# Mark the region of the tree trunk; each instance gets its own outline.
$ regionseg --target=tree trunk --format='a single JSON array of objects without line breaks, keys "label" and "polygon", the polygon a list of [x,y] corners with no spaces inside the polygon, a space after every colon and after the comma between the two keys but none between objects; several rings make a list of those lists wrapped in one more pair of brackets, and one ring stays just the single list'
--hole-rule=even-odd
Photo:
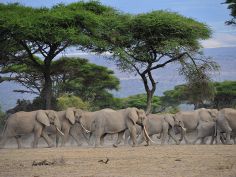
[{"label": "tree trunk", "polygon": [[44,77],[45,81],[43,91],[43,96],[45,104],[44,110],[45,109],[51,109],[52,92],[52,80],[50,76],[49,74],[49,76],[45,75]]},{"label": "tree trunk", "polygon": [[50,74],[51,60],[45,60],[44,77],[44,85],[42,91],[42,96],[44,100],[44,109],[52,109],[51,105],[52,95],[52,80]]},{"label": "tree trunk", "polygon": [[147,114],[151,113],[152,109],[152,100],[154,92],[152,91],[148,91],[147,94],[147,101],[146,114]]}]

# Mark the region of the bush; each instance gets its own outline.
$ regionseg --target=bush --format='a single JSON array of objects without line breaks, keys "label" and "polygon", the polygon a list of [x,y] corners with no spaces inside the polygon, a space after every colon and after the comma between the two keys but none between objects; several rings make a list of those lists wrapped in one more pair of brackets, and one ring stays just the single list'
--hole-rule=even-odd
[{"label": "bush", "polygon": [[74,107],[85,110],[89,110],[90,108],[90,106],[88,102],[84,102],[80,97],[72,95],[71,95],[66,94],[62,96],[57,99],[57,106],[59,110],[64,110],[68,108],[69,107]]}]

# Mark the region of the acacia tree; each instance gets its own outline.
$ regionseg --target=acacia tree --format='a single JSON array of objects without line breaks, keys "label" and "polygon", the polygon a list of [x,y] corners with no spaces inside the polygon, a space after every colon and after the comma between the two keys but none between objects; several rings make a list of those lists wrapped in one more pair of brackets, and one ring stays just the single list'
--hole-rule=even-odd
[{"label": "acacia tree", "polygon": [[[113,9],[102,5],[97,2],[91,1],[89,2],[80,2],[67,5],[60,4],[51,8],[37,8],[27,7],[17,4],[0,4],[0,45],[1,49],[0,54],[0,62],[1,66],[9,65],[17,63],[18,64],[26,64],[40,72],[43,79],[43,88],[39,94],[45,99],[45,108],[50,110],[52,95],[52,81],[51,74],[52,60],[54,60],[56,56],[70,46],[75,46],[79,49],[83,50],[92,49],[96,46],[103,45],[96,37],[99,33],[99,17],[105,14],[113,13]],[[42,62],[36,60],[34,56],[35,54],[39,54]]]},{"label": "acacia tree", "polygon": [[110,43],[110,48],[106,49],[113,54],[113,59],[121,70],[134,72],[141,77],[144,85],[147,96],[147,106],[146,111],[148,114],[151,110],[151,105],[157,82],[154,71],[164,67],[171,63],[179,63],[181,68],[181,74],[185,74],[188,78],[192,76],[190,73],[194,70],[194,74],[199,74],[198,80],[201,80],[207,73],[205,68],[212,69],[216,67],[215,63],[204,57],[199,51],[202,48],[198,40],[210,38],[211,32],[208,26],[189,18],[184,17],[176,13],[165,11],[154,11],[149,13],[141,14],[133,16],[124,14],[119,16],[114,16],[104,20],[106,25],[104,27],[106,32],[103,37]]},{"label": "acacia tree", "polygon": [[[119,86],[119,80],[114,76],[114,72],[110,70],[105,67],[90,63],[85,59],[80,58],[76,58],[62,57],[52,62],[51,67],[51,72],[50,76],[52,80],[52,92],[55,98],[57,98],[65,94],[72,94],[78,96],[83,99],[83,101],[91,102],[91,106],[103,107],[109,103],[108,100],[113,98],[112,94],[108,92],[111,90],[118,90]],[[14,81],[21,84],[23,87],[20,89],[14,90],[15,92],[26,93],[30,93],[39,96],[42,91],[44,79],[40,69],[38,70],[26,64],[13,64],[11,65],[3,66],[0,73],[7,75],[11,74],[13,76],[5,76],[0,79],[3,81]],[[35,58],[39,63],[42,62],[40,59]],[[17,105],[22,105],[20,101]],[[41,101],[38,97],[37,102]],[[42,109],[42,106],[37,109]]]}]

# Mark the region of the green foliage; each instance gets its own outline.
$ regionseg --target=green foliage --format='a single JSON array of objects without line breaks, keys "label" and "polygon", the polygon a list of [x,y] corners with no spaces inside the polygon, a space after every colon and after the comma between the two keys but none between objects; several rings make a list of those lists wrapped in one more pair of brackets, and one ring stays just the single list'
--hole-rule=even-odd
[{"label": "green foliage", "polygon": [[[28,7],[18,4],[4,4],[0,3],[0,46],[1,50],[0,55],[0,66],[4,66],[8,65],[17,64],[17,69],[24,69],[24,65],[28,65],[27,71],[32,68],[37,70],[36,75],[31,76],[30,81],[34,81],[34,77],[42,77],[43,81],[43,88],[36,91],[41,93],[39,95],[44,99],[45,108],[47,109],[51,108],[51,101],[53,97],[52,90],[51,69],[52,62],[59,53],[71,46],[76,46],[81,50],[90,50],[102,47],[103,49],[105,44],[100,37],[100,33],[102,28],[101,21],[102,17],[116,12],[114,9],[102,5],[96,1],[85,2],[79,1],[81,2],[74,3],[67,5],[61,4],[54,6],[51,8],[36,8]],[[20,80],[12,75],[13,78],[1,79],[3,81],[13,80],[24,84],[24,81]],[[37,53],[42,55],[42,60],[37,60],[33,55]],[[30,93],[36,93],[35,90],[30,90]],[[0,74],[5,72],[0,70]],[[29,85],[23,85],[26,87]]]},{"label": "green foliage", "polygon": [[216,94],[213,103],[212,103],[214,107],[218,108],[218,109],[226,107],[232,107],[236,108],[236,81],[225,81],[223,82],[216,82],[215,81],[214,86],[216,90]]},{"label": "green foliage", "polygon": [[98,109],[105,108],[113,104],[113,97],[111,93],[108,92],[111,90],[118,90],[119,86],[119,82],[118,78],[114,76],[114,71],[110,70],[105,67],[96,65],[88,62],[86,59],[74,58],[68,58],[64,57],[54,62],[52,67],[53,69],[53,75],[55,82],[55,86],[54,90],[58,96],[65,93],[70,93],[80,97],[83,100],[90,103],[90,104],[94,109]]},{"label": "green foliage", "polygon": [[87,110],[91,107],[90,106],[88,102],[81,101],[83,100],[77,96],[71,95],[64,95],[62,96],[57,99],[57,103],[59,110],[65,110],[69,107],[74,107],[85,110]]},{"label": "green foliage", "polygon": [[208,107],[215,108],[219,109],[227,107],[236,107],[236,82],[234,81],[226,81],[222,82],[213,82],[215,83],[210,82],[208,86],[202,86],[198,83],[189,87],[189,85],[181,85],[175,86],[173,90],[169,90],[164,92],[164,96],[161,97],[161,103],[166,106],[170,106],[174,108],[181,104],[194,104],[196,108],[204,106],[204,107]]},{"label": "green foliage", "polygon": [[[146,112],[151,111],[151,101],[156,89],[156,84],[157,82],[153,76],[153,71],[157,69],[162,68],[171,63],[175,62],[190,67],[187,63],[193,63],[195,67],[194,70],[199,70],[203,68],[202,65],[210,62],[198,51],[202,48],[198,40],[203,40],[209,38],[211,35],[211,30],[206,24],[198,22],[193,19],[185,17],[177,13],[166,11],[154,11],[152,12],[137,15],[121,14],[116,15],[104,20],[106,25],[104,28],[104,38],[110,43],[110,47],[108,49],[113,55],[113,59],[118,66],[123,71],[129,71],[137,73],[142,78],[146,92],[147,98],[147,107]],[[206,69],[214,69],[213,63],[210,63]],[[201,72],[205,75],[208,72]]]},{"label": "green foliage", "polygon": [[[120,103],[118,100],[119,105],[118,105],[119,107],[117,108],[121,109],[129,107],[135,107],[140,109],[144,109],[145,111],[146,105],[146,94],[136,94],[138,95],[134,95],[124,98],[120,98]],[[153,102],[152,107],[153,105],[152,109],[153,108],[152,112],[155,112],[153,113],[160,111],[161,107],[161,102],[159,97],[158,96],[154,96],[153,98]]]},{"label": "green foliage", "polygon": [[179,86],[175,86],[173,90],[168,90],[164,92],[160,99],[161,99],[161,101],[165,106],[169,107],[169,106],[173,107],[177,107],[180,104],[185,102],[188,98],[186,94],[185,93],[187,88],[186,85],[177,85]]},{"label": "green foliage", "polygon": [[226,21],[226,24],[231,25],[235,25],[236,23],[235,18],[236,20],[236,1],[234,0],[226,0],[225,3],[226,4],[228,4],[228,9],[232,10],[231,11],[230,15],[234,18],[230,19],[232,20]]}]

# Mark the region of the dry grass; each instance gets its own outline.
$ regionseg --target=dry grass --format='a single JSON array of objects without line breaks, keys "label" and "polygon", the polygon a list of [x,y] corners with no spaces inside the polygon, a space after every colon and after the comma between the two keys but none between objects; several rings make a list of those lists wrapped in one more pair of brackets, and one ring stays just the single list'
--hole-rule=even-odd
[{"label": "dry grass", "polygon": [[[170,145],[160,146],[156,146],[144,147],[142,146],[134,148],[130,147],[125,147],[113,148],[109,147],[101,148],[81,148],[73,147],[59,148],[21,149],[0,149],[0,176],[3,177],[25,176],[30,177],[54,177],[101,176],[165,176],[169,177],[178,176],[184,176],[188,177],[199,176],[216,177],[220,176],[225,177],[236,177],[236,146],[212,145]],[[57,163],[50,165],[32,166],[33,161],[45,161]],[[107,163],[102,163],[107,161],[109,159]]]}]

